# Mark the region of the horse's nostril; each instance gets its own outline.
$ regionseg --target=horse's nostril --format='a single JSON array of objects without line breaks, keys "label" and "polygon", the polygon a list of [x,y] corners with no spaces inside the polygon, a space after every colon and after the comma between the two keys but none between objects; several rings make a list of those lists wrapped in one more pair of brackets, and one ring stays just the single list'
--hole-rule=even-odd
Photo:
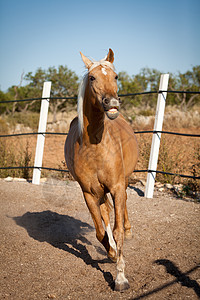
[{"label": "horse's nostril", "polygon": [[119,107],[119,100],[114,98],[113,97],[110,101],[110,106],[115,107]]},{"label": "horse's nostril", "polygon": [[104,104],[107,105],[108,105],[110,101],[108,100],[110,99],[104,98],[103,101]]}]

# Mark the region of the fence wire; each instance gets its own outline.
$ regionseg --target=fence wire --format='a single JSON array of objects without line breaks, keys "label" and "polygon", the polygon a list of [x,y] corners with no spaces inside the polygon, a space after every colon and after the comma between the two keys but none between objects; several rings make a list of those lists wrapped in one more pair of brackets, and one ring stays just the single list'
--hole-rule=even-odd
[{"label": "fence wire", "polygon": [[[0,104],[5,103],[22,102],[34,101],[49,100],[77,100],[77,96],[67,96],[65,97],[43,97],[45,98],[40,97],[23,99],[13,100],[4,100],[0,101]],[[176,93],[195,94],[200,94],[200,91],[183,91],[165,90],[160,90],[156,91],[150,91],[134,93],[120,94],[117,96],[121,97],[125,97],[141,95],[153,94],[168,93]]]},{"label": "fence wire", "polygon": [[[0,135],[0,137],[13,137],[18,136],[35,135],[63,135],[67,136],[68,134],[69,133],[52,132],[31,132],[29,133],[20,133],[12,134]],[[164,131],[148,130],[144,130],[146,131],[137,131],[133,132],[136,134],[151,133],[155,134],[156,133],[161,133],[175,135],[190,137],[200,137],[200,135],[196,134],[190,134],[174,132]]]},{"label": "fence wire", "polygon": [[[168,172],[160,171],[156,170],[150,170],[147,169],[143,170],[135,170],[132,172],[137,173],[150,173],[154,172],[155,173],[169,175],[185,178],[196,179],[200,179],[200,176],[194,176],[181,174]],[[53,168],[46,167],[28,166],[19,166],[13,167],[15,166],[11,166],[7,167],[0,167],[0,170],[11,169],[37,169],[44,170],[57,171],[62,172],[69,173],[69,170]]]}]

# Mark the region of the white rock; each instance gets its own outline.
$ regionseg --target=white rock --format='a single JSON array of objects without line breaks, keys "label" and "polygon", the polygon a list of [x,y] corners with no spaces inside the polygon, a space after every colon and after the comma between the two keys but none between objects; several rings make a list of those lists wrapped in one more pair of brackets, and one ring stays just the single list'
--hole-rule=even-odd
[{"label": "white rock", "polygon": [[9,182],[13,181],[13,178],[12,177],[8,177],[4,179],[5,181]]},{"label": "white rock", "polygon": [[181,184],[176,184],[178,185],[174,185],[175,190],[178,191],[182,191],[183,189],[183,185]]},{"label": "white rock", "polygon": [[47,181],[47,178],[40,178],[40,182],[43,183]]},{"label": "white rock", "polygon": [[163,186],[163,184],[159,182],[156,182],[155,185],[157,188],[162,188]]},{"label": "white rock", "polygon": [[14,181],[22,182],[26,182],[27,180],[24,178],[18,178],[14,177],[13,180]]},{"label": "white rock", "polygon": [[168,183],[164,185],[167,189],[172,189],[173,187],[173,185]]}]

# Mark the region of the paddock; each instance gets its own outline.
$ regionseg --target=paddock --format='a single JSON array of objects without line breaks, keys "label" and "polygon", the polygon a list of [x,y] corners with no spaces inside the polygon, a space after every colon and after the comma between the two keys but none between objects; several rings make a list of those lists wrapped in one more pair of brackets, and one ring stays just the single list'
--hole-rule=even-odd
[{"label": "paddock", "polygon": [[76,182],[70,181],[66,182],[50,179],[46,182],[39,185],[33,185],[27,182],[8,182],[0,179],[0,229],[1,257],[0,261],[1,275],[1,282],[0,299],[7,299],[144,299],[197,299],[200,294],[199,246],[200,238],[200,221],[199,204],[174,198],[172,194],[155,189],[154,198],[150,200],[144,197],[144,188],[141,183],[129,186],[127,203],[130,217],[130,221],[133,227],[133,239],[124,242],[124,252],[126,264],[126,275],[130,284],[130,289],[121,294],[113,291],[113,280],[116,275],[116,266],[108,260],[104,249],[96,239],[92,220],[83,200],[80,188]]}]

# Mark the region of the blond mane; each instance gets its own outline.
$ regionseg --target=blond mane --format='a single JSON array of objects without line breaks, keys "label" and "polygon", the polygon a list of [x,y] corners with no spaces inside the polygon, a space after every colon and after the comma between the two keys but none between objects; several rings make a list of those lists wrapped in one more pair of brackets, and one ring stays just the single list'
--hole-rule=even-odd
[{"label": "blond mane", "polygon": [[79,134],[81,137],[83,130],[83,103],[85,94],[85,90],[88,78],[88,74],[95,68],[99,66],[106,67],[107,67],[113,70],[114,71],[115,69],[113,64],[108,61],[105,60],[105,58],[99,61],[93,61],[93,63],[89,70],[88,71],[84,76],[79,86],[78,100],[77,104],[78,122],[78,126]]}]

